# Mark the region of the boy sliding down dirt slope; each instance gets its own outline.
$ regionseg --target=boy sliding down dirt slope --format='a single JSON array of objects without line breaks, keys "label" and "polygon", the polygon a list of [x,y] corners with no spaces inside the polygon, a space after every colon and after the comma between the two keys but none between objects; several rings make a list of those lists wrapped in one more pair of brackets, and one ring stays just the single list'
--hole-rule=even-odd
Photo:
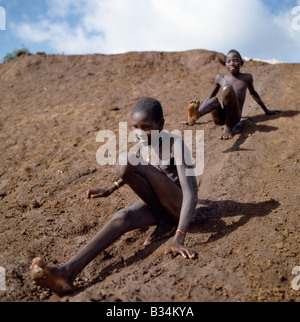
[{"label": "boy sliding down dirt slope", "polygon": [[[208,98],[203,103],[201,106],[198,100],[191,101],[188,108],[188,122],[182,122],[185,124],[194,125],[199,118],[209,113],[211,113],[213,120],[216,125],[224,126],[224,130],[220,138],[226,140],[231,139],[233,134],[233,128],[240,122],[245,101],[247,88],[253,98],[257,102],[267,115],[275,114],[277,111],[268,110],[255,89],[253,83],[253,76],[249,74],[240,73],[240,70],[243,65],[243,61],[239,52],[235,50],[231,50],[227,55],[226,60],[226,66],[230,74],[220,74],[216,76],[213,88]],[[220,102],[216,96],[219,91],[221,90]]]},{"label": "boy sliding down dirt slope", "polygon": [[[32,278],[40,285],[50,289],[59,294],[70,293],[73,289],[73,282],[78,274],[98,255],[127,232],[140,228],[156,225],[156,229],[143,245],[147,245],[154,240],[171,235],[175,232],[175,238],[164,254],[178,253],[187,258],[192,259],[196,257],[196,252],[184,245],[185,236],[197,203],[198,191],[196,180],[193,167],[189,166],[184,157],[187,151],[181,137],[163,131],[164,119],[161,105],[157,100],[150,98],[144,98],[135,105],[132,115],[132,124],[141,156],[129,153],[120,156],[117,168],[120,179],[107,189],[90,189],[87,194],[88,199],[100,197],[107,197],[127,183],[135,193],[140,197],[139,201],[127,209],[122,209],[115,214],[86,246],[82,249],[66,263],[58,267],[48,267],[41,258],[34,259],[31,268]],[[167,153],[169,157],[169,163],[162,162],[162,156],[166,157]]]}]

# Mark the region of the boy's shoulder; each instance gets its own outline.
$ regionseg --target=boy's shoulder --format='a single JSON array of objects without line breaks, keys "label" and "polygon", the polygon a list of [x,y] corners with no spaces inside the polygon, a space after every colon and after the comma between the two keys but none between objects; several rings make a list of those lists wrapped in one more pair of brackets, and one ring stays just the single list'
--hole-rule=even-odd
[{"label": "boy's shoulder", "polygon": [[176,147],[181,147],[185,144],[181,133],[180,130],[173,130],[172,132],[164,131],[163,130],[162,138],[163,146],[165,146],[165,143],[168,143],[172,149],[172,150]]},{"label": "boy's shoulder", "polygon": [[217,83],[218,82],[225,78],[227,78],[225,77],[229,75],[223,74],[217,74],[217,75],[215,79]]},{"label": "boy's shoulder", "polygon": [[253,81],[254,78],[252,74],[250,73],[242,73],[240,74],[241,76],[245,81],[249,82]]},{"label": "boy's shoulder", "polygon": [[248,77],[252,77],[254,76],[250,73],[239,73],[243,76]]},{"label": "boy's shoulder", "polygon": [[164,131],[166,130],[162,131],[162,137],[163,141],[165,140],[174,143],[179,141],[183,141],[180,130],[173,130],[172,132]]}]

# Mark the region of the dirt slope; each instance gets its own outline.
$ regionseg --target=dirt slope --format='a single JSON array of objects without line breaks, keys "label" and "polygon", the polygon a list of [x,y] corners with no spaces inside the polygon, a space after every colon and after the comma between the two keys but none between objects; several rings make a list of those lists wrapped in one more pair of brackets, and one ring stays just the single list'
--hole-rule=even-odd
[{"label": "dirt slope", "polygon": [[224,55],[207,51],[196,50],[176,53],[146,52],[115,55],[61,56],[39,55],[24,57],[14,62],[0,65],[0,139],[1,145],[0,168],[0,265],[7,270],[7,291],[0,291],[0,301],[249,301],[300,301],[300,291],[292,290],[292,269],[300,264],[299,178],[300,64],[284,64],[272,65],[260,62],[246,62],[243,71],[253,73],[255,77],[255,86],[269,109],[279,109],[282,113],[272,116],[265,116],[259,106],[248,96],[245,107],[243,123],[233,140],[224,142],[217,139],[222,130],[213,124],[208,114],[192,130],[205,130],[205,172],[199,179],[199,201],[194,222],[187,237],[187,243],[199,253],[198,259],[194,261],[162,256],[169,241],[165,240],[145,248],[141,245],[153,228],[145,232],[135,231],[127,234],[89,265],[76,280],[78,290],[71,296],[60,298],[48,291],[42,290],[31,282],[28,268],[33,258],[40,254],[51,264],[63,263],[79,250],[118,209],[131,205],[138,198],[125,186],[109,198],[88,203],[85,198],[85,191],[92,187],[107,187],[117,178],[113,166],[100,167],[96,161],[96,151],[102,145],[95,140],[99,130],[108,129],[117,132],[120,121],[130,121],[131,110],[137,100],[145,96],[151,96],[160,100],[164,107],[167,131],[191,129],[179,123],[186,119],[186,105],[193,98],[206,99],[217,73],[225,72]]}]

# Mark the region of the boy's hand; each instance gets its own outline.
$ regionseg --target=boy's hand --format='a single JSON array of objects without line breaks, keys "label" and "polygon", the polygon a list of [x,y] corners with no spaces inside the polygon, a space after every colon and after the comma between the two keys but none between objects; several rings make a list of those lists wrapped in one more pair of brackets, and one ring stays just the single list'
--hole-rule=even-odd
[{"label": "boy's hand", "polygon": [[112,192],[111,189],[107,189],[93,188],[94,189],[89,189],[87,192],[87,197],[89,200],[95,198],[100,198],[109,196]]},{"label": "boy's hand", "polygon": [[193,250],[192,249],[177,242],[173,241],[173,242],[169,248],[164,252],[165,255],[172,254],[181,254],[184,258],[195,259],[197,255],[197,253]]}]

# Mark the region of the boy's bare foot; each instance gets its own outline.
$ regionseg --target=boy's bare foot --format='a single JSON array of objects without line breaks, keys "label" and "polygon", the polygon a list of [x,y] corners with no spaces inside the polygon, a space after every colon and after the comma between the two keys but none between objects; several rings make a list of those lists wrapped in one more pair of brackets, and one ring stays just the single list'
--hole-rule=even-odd
[{"label": "boy's bare foot", "polygon": [[233,138],[232,131],[232,129],[230,127],[226,126],[225,125],[223,133],[220,138],[222,140],[229,140]]},{"label": "boy's bare foot", "polygon": [[144,245],[144,246],[148,246],[150,243],[161,240],[161,239],[171,237],[169,236],[173,235],[176,230],[176,226],[172,224],[168,223],[160,223],[152,234],[145,240]]},{"label": "boy's bare foot", "polygon": [[188,109],[188,121],[184,124],[187,124],[191,126],[195,125],[196,122],[198,118],[198,111],[200,107],[200,101],[198,100],[193,100],[189,102]]},{"label": "boy's bare foot", "polygon": [[73,287],[72,283],[68,280],[63,272],[59,268],[51,267],[47,267],[43,260],[39,257],[34,259],[30,268],[31,272],[31,276],[34,281],[39,285],[43,287],[51,290],[59,295],[67,294],[73,291]]}]

